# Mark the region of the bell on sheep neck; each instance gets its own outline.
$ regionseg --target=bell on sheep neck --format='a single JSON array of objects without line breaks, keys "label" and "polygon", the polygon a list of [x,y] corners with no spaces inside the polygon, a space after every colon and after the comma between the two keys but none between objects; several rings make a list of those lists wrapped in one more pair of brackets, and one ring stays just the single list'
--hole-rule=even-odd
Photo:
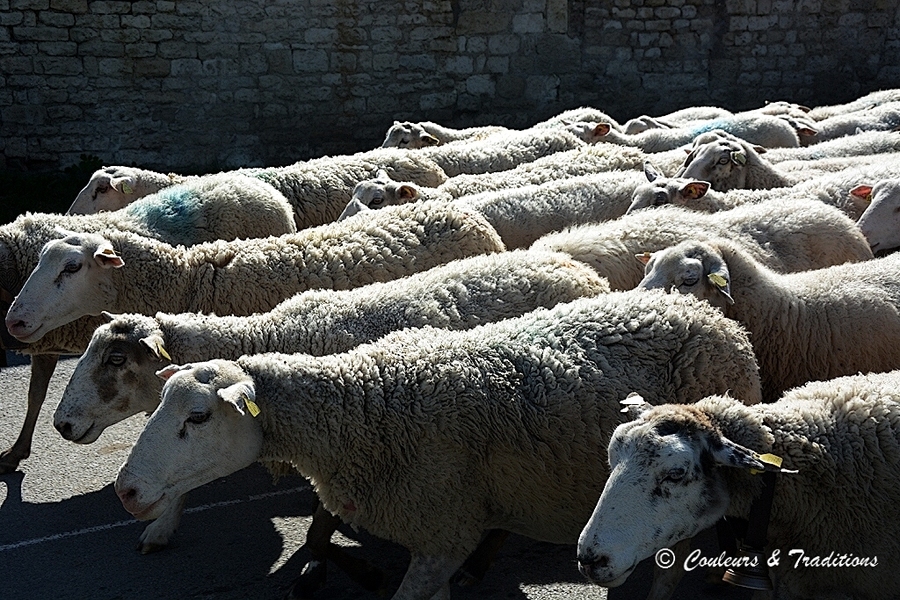
[{"label": "bell on sheep neck", "polygon": [[727,569],[722,579],[729,584],[745,588],[756,590],[770,591],[774,588],[768,573],[768,569],[764,552],[759,550],[742,546],[738,553],[738,565]]}]

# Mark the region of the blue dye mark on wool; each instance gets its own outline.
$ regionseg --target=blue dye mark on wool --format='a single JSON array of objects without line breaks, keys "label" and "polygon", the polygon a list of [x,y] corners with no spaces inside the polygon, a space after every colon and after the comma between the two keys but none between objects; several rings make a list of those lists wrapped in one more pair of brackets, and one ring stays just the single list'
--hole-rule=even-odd
[{"label": "blue dye mark on wool", "polygon": [[732,122],[727,120],[714,120],[695,127],[692,132],[692,137],[718,129],[729,131],[732,124]]},{"label": "blue dye mark on wool", "polygon": [[126,207],[127,215],[146,224],[151,230],[167,232],[169,238],[174,240],[178,243],[189,243],[193,241],[196,234],[196,219],[200,204],[200,199],[195,191],[176,185],[162,190],[154,194],[138,200]]}]

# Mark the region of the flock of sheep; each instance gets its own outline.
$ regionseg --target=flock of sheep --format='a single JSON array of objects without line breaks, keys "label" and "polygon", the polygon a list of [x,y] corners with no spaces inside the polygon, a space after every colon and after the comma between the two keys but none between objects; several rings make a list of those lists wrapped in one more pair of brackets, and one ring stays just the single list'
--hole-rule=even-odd
[{"label": "flock of sheep", "polygon": [[[292,590],[293,597],[310,597],[324,580],[324,560],[341,552],[330,537],[342,521],[406,546],[412,559],[394,600],[448,599],[451,580],[480,580],[508,532],[577,547],[577,567],[590,581],[613,588],[662,547],[688,552],[690,538],[724,518],[745,519],[763,486],[759,471],[779,472],[768,530],[769,552],[801,547],[809,556],[836,553],[870,563],[802,569],[786,560],[770,570],[777,598],[897,598],[900,594],[900,369],[900,273],[900,154],[900,90],[883,90],[844,105],[808,108],[780,101],[741,114],[706,106],[622,123],[593,108],[573,109],[523,131],[491,126],[459,130],[432,123],[393,123],[381,148],[278,167],[187,177],[123,166],[97,170],[65,215],[27,214],[0,228],[0,292],[9,304],[3,344],[32,356],[27,418],[15,444],[0,456],[0,473],[14,470],[29,456],[34,427],[59,355],[81,355],[54,415],[54,427],[72,443],[93,444],[105,428],[139,412],[153,413],[114,483],[123,507],[148,524],[138,543],[142,553],[164,549],[176,530],[188,491],[258,461],[277,475],[297,471],[310,480],[320,501],[307,541],[312,559]],[[669,598],[682,571],[655,575],[649,598]],[[366,564],[350,575],[370,590],[384,585],[378,570]]]}]

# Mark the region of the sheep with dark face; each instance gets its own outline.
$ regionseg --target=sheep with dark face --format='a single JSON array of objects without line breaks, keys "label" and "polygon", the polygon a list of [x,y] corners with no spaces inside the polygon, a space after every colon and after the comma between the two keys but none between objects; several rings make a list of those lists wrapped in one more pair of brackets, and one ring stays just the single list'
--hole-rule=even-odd
[{"label": "sheep with dark face", "polygon": [[[645,406],[636,420],[618,426],[608,446],[611,475],[591,517],[580,536],[577,553],[580,570],[592,581],[611,588],[622,583],[640,560],[706,529],[723,516],[746,518],[764,483],[756,472],[776,468],[760,459],[760,453],[773,454],[783,459],[782,468],[796,471],[777,476],[765,557],[780,556],[780,563],[770,565],[777,599],[841,598],[894,599],[900,595],[900,526],[896,517],[900,476],[900,371],[886,373],[848,376],[794,388],[776,403],[745,407],[735,398],[715,396],[687,406]],[[817,568],[803,559],[846,556],[848,564]]]},{"label": "sheep with dark face", "polygon": [[759,397],[755,360],[743,329],[692,297],[626,291],[586,298],[461,332],[427,328],[402,330],[342,354],[323,356],[264,354],[165,369],[162,374],[171,377],[163,389],[162,399],[119,474],[115,487],[126,509],[140,519],[153,518],[166,511],[175,498],[195,487],[258,460],[266,463],[289,461],[312,481],[326,508],[346,521],[406,546],[413,559],[395,599],[447,598],[449,578],[478,543],[485,529],[498,528],[556,543],[574,543],[606,480],[605,451],[611,431],[620,420],[617,403],[634,387],[650,398],[664,397],[673,402],[692,402],[713,391],[731,390],[750,403]]}]

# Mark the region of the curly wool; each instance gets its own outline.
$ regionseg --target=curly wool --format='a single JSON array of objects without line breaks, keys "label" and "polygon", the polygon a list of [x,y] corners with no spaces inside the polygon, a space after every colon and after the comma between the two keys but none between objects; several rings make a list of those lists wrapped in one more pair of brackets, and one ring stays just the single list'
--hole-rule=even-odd
[{"label": "curly wool", "polygon": [[432,160],[441,167],[449,178],[462,174],[480,174],[490,172],[505,171],[548,155],[583,147],[585,143],[575,136],[565,131],[552,129],[519,131],[513,130],[506,133],[498,133],[484,139],[430,147],[410,151]]},{"label": "curly wool", "polygon": [[506,246],[511,249],[528,247],[539,237],[574,225],[612,220],[624,215],[630,203],[633,191],[645,178],[640,171],[614,171],[566,178],[539,184],[486,192],[465,196],[457,200],[458,205],[481,213],[497,230]]},{"label": "curly wool", "polygon": [[346,353],[316,358],[300,355],[267,354],[241,357],[237,363],[253,377],[266,439],[260,461],[288,461],[310,478],[325,506],[348,522],[424,554],[462,557],[475,547],[484,529],[500,528],[556,543],[573,543],[591,513],[608,474],[606,447],[613,429],[622,420],[618,402],[637,389],[650,401],[693,402],[714,390],[731,391],[752,402],[760,398],[755,361],[744,330],[692,297],[652,293],[625,292],[599,295],[458,333],[428,328],[402,330]]},{"label": "curly wool", "polygon": [[290,166],[259,169],[243,169],[237,172],[256,177],[270,184],[284,194],[293,208],[298,230],[332,222],[336,220],[352,197],[354,187],[361,181],[376,177],[378,170],[385,170],[391,178],[401,181],[410,181],[426,187],[434,187],[446,181],[447,176],[437,164],[419,151],[409,151],[393,148],[379,149],[349,155],[328,156],[296,163]]},{"label": "curly wool", "polygon": [[[830,381],[812,382],[788,392],[776,403],[746,407],[729,398],[713,397],[698,402],[695,406],[707,414],[726,437],[755,451],[772,453],[784,458],[783,468],[796,469],[799,473],[779,475],[768,532],[769,548],[780,548],[784,559],[773,570],[778,598],[812,598],[837,593],[860,598],[887,600],[900,595],[900,527],[895,516],[899,500],[896,483],[900,475],[900,371],[841,377]],[[761,479],[738,469],[722,469],[732,498],[727,515],[747,517],[751,502],[761,491]],[[877,557],[878,568],[794,568],[795,559],[783,555],[791,548],[802,548],[807,555],[852,554],[857,557]]]},{"label": "curly wool", "polygon": [[810,381],[869,371],[883,371],[900,368],[900,259],[900,255],[894,254],[882,258],[796,273],[776,273],[762,265],[740,247],[727,240],[709,240],[707,248],[727,264],[733,302],[725,305],[724,313],[744,325],[750,333],[759,363],[765,401],[775,400],[786,390]]},{"label": "curly wool", "polygon": [[125,262],[125,267],[109,273],[109,285],[116,291],[114,300],[104,310],[115,312],[214,312],[220,314],[246,315],[271,309],[282,300],[302,291],[319,288],[344,289],[399,278],[458,258],[505,250],[497,232],[481,217],[440,203],[413,203],[375,211],[369,220],[352,219],[305,230],[285,236],[227,242],[219,241],[186,248],[171,246],[123,232],[108,232],[107,238]]},{"label": "curly wool", "polygon": [[450,178],[436,189],[455,198],[488,191],[534,185],[560,179],[619,170],[627,171],[642,170],[645,161],[653,160],[656,165],[665,171],[673,170],[684,160],[685,154],[680,150],[651,157],[639,150],[606,143],[597,143],[573,150],[559,152],[503,172],[477,175],[460,175]]},{"label": "curly wool", "polygon": [[674,206],[638,211],[611,222],[579,226],[538,239],[530,248],[563,251],[592,266],[607,279],[613,290],[633,289],[643,278],[643,264],[635,259],[635,254],[660,250],[688,239],[728,238],[740,243],[755,258],[772,269],[784,272],[801,271],[849,262],[865,261],[873,257],[867,242],[854,222],[836,208],[812,200],[792,200],[767,204],[752,204],[713,214],[698,213]]}]

